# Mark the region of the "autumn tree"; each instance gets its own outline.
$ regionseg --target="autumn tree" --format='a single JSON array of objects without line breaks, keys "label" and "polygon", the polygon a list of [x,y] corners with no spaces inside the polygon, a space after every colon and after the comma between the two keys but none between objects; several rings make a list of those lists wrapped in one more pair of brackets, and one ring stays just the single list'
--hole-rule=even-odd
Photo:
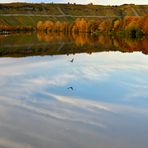
[{"label": "autumn tree", "polygon": [[103,32],[109,32],[111,29],[111,22],[108,20],[104,20],[104,21],[100,23],[99,28],[100,31]]},{"label": "autumn tree", "polygon": [[44,31],[45,29],[48,33],[48,31],[52,31],[54,24],[52,21],[45,21],[43,25]]},{"label": "autumn tree", "polygon": [[[103,20],[105,21],[100,22],[100,20],[94,19],[96,20],[89,21],[84,18],[78,18],[72,23],[68,22],[64,22],[56,21],[58,22],[49,21],[49,20],[42,22],[43,21],[39,21],[37,24],[37,30],[43,30],[49,32],[55,31],[58,32],[64,32],[69,33],[67,32],[82,33],[91,33],[98,32],[98,31],[103,33],[114,32],[114,33],[119,32],[126,36],[130,36],[135,38],[143,34],[148,34],[148,15],[143,17],[137,16],[126,16],[125,18],[121,19],[115,19],[112,21],[108,20],[110,19]],[[8,27],[7,26],[0,26],[0,30],[3,27],[4,29],[8,29]],[[18,29],[23,29],[19,27]],[[10,27],[9,29],[11,29]]]},{"label": "autumn tree", "polygon": [[113,27],[112,25],[113,28],[112,29],[113,31],[117,31],[121,30],[123,24],[123,20],[122,19],[118,19],[113,22]]},{"label": "autumn tree", "polygon": [[88,32],[92,32],[90,33],[96,32],[100,29],[99,28],[100,21],[95,19],[95,20],[89,22],[89,25]]},{"label": "autumn tree", "polygon": [[77,18],[73,26],[72,31],[74,32],[78,32],[76,33],[81,32],[88,32],[88,23],[86,19],[82,18],[83,19]]}]

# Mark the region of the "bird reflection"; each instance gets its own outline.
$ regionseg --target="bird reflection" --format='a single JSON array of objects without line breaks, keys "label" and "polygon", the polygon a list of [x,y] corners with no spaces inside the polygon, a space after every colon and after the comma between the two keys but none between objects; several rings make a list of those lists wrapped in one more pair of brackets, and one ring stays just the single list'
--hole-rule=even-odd
[{"label": "bird reflection", "polygon": [[71,90],[73,91],[74,90],[73,87],[69,87],[66,89]]},{"label": "bird reflection", "polygon": [[74,62],[74,58],[69,61],[72,63]]}]

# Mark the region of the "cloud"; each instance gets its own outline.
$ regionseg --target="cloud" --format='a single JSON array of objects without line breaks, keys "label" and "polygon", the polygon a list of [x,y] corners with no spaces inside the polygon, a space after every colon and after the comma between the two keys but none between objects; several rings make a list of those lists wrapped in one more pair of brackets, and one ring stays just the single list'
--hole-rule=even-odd
[{"label": "cloud", "polygon": [[30,80],[31,83],[35,85],[44,85],[59,86],[64,86],[68,84],[69,82],[70,81],[76,79],[76,76],[72,74],[66,73],[62,73],[64,74],[58,74],[54,76],[49,79],[48,77],[44,78],[46,77],[38,77],[34,79]]},{"label": "cloud", "polygon": [[146,104],[147,103],[148,93],[147,88],[148,90],[148,83],[141,78],[141,81],[140,78],[135,78],[133,83],[132,81],[126,82],[121,82],[122,84],[123,85],[128,88],[128,89],[127,93],[123,96],[124,100],[128,101],[129,102],[133,100],[136,101],[137,99],[138,103],[140,100],[140,102],[146,100]]},{"label": "cloud", "polygon": [[97,110],[102,110],[112,112],[111,109],[104,105],[98,104],[100,103],[95,102],[80,98],[73,98],[69,96],[62,96],[49,93],[46,93],[50,96],[53,97],[57,100],[61,102],[63,102],[67,104],[73,105],[77,107],[83,108],[83,107],[87,110],[94,110],[92,109],[96,110],[99,109]]},{"label": "cloud", "polygon": [[[88,114],[86,115],[83,113],[79,112],[75,110],[72,111],[73,106],[74,107],[82,108],[86,111],[84,112],[90,112],[89,105],[92,109],[93,106],[96,107],[96,110],[109,110],[104,106],[98,105],[94,103],[95,104],[90,103],[92,104],[88,105],[88,103],[85,103],[85,99],[84,101],[77,101],[72,103],[72,99],[74,98],[69,98],[69,102],[68,100],[65,100],[66,96],[60,96],[52,94],[49,94],[49,98],[50,96],[55,97],[53,98],[59,102],[56,102],[56,106],[50,107],[50,109],[48,108],[39,107],[37,104],[40,104],[40,101],[34,98],[32,101],[28,102],[20,100],[14,98],[10,98],[2,96],[0,98],[0,102],[6,104],[7,106],[7,110],[8,108],[10,109],[13,107],[11,106],[31,111],[39,116],[43,116],[47,118],[52,118],[54,119],[68,121],[81,123],[86,124],[93,125],[104,128],[106,126],[95,120],[96,117],[94,117]],[[51,106],[51,102],[47,100],[44,105],[49,106]],[[67,105],[67,103],[72,106],[69,108]],[[60,104],[64,102],[64,106]],[[81,104],[78,103],[82,102],[81,103]],[[35,99],[36,101],[33,100]],[[42,104],[43,106],[43,101]],[[81,118],[82,117],[84,118]]]}]

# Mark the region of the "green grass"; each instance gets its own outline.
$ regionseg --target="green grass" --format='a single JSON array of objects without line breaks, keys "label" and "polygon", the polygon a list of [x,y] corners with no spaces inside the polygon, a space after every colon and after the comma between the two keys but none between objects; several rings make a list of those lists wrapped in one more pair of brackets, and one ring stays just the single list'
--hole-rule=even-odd
[{"label": "green grass", "polygon": [[[111,6],[91,5],[87,5],[67,4],[47,4],[41,3],[41,4],[21,3],[13,3],[9,4],[0,4],[0,14],[26,14],[45,15],[43,14],[50,15],[54,15],[53,17],[39,16],[0,16],[0,25],[10,25],[14,26],[18,25],[29,26],[36,26],[36,23],[41,20],[64,21],[73,21],[76,19],[75,18],[67,16],[61,17],[56,17],[56,15],[61,15],[61,13],[59,10],[60,8],[63,13],[67,15],[82,16],[92,16],[103,16],[112,17],[120,16],[122,17],[128,15],[134,15],[132,8],[134,8],[136,12],[140,15],[143,15],[148,14],[148,5],[129,5],[115,6]],[[91,18],[87,18],[89,19],[93,19],[93,17]]]},{"label": "green grass", "polygon": [[65,17],[59,18],[55,17],[39,16],[0,16],[0,25],[4,25],[17,26],[21,25],[24,26],[33,26],[35,27],[38,21],[43,21],[48,20],[57,21],[57,20],[61,21],[65,20],[63,21],[70,21],[74,19],[67,17],[66,19]]}]

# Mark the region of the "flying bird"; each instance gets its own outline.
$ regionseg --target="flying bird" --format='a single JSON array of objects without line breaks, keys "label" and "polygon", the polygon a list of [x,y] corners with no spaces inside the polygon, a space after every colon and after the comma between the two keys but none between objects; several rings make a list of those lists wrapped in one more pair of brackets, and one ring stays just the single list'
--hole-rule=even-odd
[{"label": "flying bird", "polygon": [[73,63],[74,59],[74,58],[69,61],[72,63]]},{"label": "flying bird", "polygon": [[66,88],[73,91],[73,87],[70,87]]}]

